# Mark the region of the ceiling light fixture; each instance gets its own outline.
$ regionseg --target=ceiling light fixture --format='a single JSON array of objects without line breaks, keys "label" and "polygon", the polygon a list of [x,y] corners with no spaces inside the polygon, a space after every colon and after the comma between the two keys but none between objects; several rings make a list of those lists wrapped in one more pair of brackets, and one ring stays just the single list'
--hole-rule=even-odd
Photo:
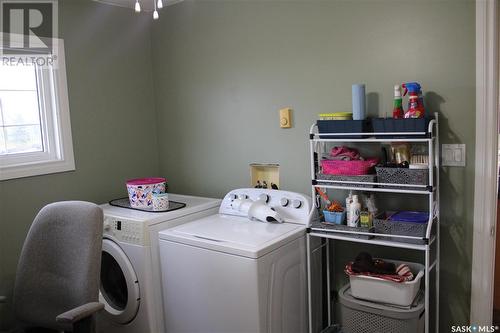
[{"label": "ceiling light fixture", "polygon": [[154,4],[154,8],[153,17],[154,20],[158,20],[159,18],[159,14],[157,10],[157,6],[155,5],[157,5],[156,0],[153,0]]},{"label": "ceiling light fixture", "polygon": [[[158,21],[159,17],[159,9],[162,9],[164,6],[164,1],[162,0],[149,0],[153,2],[153,19]],[[143,9],[141,5],[145,3],[143,2],[148,0],[145,0],[135,0],[135,6],[134,8],[136,13],[141,13]],[[165,6],[167,6],[175,4],[184,1],[182,0],[166,0],[166,2]],[[151,7],[145,5],[144,10],[149,13]],[[2,0],[0,0],[1,3]]]}]

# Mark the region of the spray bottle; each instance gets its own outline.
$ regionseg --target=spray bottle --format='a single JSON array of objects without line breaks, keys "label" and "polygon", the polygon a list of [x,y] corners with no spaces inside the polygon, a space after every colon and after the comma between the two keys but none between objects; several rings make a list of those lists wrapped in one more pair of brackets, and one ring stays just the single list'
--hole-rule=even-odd
[{"label": "spray bottle", "polygon": [[425,111],[423,102],[423,98],[420,84],[416,82],[409,82],[407,83],[403,83],[402,86],[404,90],[404,97],[407,93],[409,94],[408,109],[405,113],[404,118],[423,118],[425,114]]},{"label": "spray bottle", "polygon": [[402,101],[401,90],[399,85],[395,85],[394,88],[394,99],[393,118],[396,119],[400,119],[404,118],[404,111],[402,105]]}]

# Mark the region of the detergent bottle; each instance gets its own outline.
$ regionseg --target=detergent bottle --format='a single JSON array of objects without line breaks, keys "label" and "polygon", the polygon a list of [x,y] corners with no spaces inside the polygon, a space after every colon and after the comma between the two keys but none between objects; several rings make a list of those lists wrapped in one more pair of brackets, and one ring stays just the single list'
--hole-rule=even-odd
[{"label": "detergent bottle", "polygon": [[358,200],[358,195],[353,195],[352,198],[352,202],[350,205],[350,218],[347,222],[347,225],[351,227],[359,227],[360,225],[360,216],[361,206]]},{"label": "detergent bottle", "polygon": [[425,114],[425,111],[423,102],[423,98],[420,84],[416,82],[409,82],[407,83],[403,83],[402,86],[404,90],[404,95],[409,94],[408,109],[405,114],[403,118],[423,118]]},{"label": "detergent bottle", "polygon": [[404,111],[402,105],[402,101],[401,90],[399,85],[395,85],[394,88],[394,95],[393,114],[393,118],[396,119],[400,119],[404,118]]}]

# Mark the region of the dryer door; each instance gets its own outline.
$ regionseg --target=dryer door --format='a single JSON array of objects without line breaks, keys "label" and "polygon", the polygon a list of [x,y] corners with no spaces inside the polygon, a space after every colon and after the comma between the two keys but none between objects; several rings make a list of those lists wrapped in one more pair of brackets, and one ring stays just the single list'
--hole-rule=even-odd
[{"label": "dryer door", "polygon": [[118,244],[107,238],[103,239],[100,284],[99,301],[105,305],[105,311],[107,316],[116,323],[123,324],[128,323],[134,319],[138,311],[140,300],[140,292],[137,277],[132,265],[127,256]]}]

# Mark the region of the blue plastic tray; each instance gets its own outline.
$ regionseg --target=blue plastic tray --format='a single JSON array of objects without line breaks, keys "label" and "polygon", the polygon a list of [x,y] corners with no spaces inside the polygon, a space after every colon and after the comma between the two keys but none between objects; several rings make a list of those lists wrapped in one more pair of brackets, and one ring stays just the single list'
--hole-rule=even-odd
[{"label": "blue plastic tray", "polygon": [[429,220],[429,213],[427,212],[405,211],[401,211],[396,213],[389,217],[389,220],[394,221],[402,222],[417,223],[427,223]]}]

